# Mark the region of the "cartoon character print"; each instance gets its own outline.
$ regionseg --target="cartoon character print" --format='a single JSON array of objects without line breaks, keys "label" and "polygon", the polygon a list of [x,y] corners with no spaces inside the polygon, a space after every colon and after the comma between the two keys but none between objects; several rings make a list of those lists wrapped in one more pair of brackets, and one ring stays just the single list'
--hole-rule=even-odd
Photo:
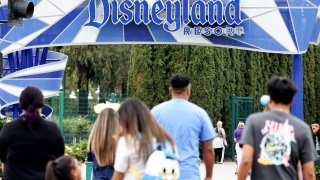
[{"label": "cartoon character print", "polygon": [[258,163],[262,164],[263,165],[282,165],[289,166],[289,163],[291,151],[291,141],[295,142],[294,135],[294,127],[288,124],[288,120],[286,120],[284,124],[268,120],[267,120],[265,125],[263,129],[261,131],[264,136],[260,144],[261,152],[260,151],[260,156],[258,159]]},{"label": "cartoon character print", "polygon": [[176,155],[173,153],[166,150],[157,150],[152,153],[148,159],[145,170],[145,173],[142,179],[143,180],[178,180],[180,175],[180,172],[179,161]]}]

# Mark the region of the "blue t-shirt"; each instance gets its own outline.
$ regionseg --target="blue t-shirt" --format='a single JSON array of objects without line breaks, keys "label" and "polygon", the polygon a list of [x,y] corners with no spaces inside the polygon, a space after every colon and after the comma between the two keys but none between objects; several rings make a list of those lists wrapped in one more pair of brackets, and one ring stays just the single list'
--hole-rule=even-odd
[{"label": "blue t-shirt", "polygon": [[172,100],[164,102],[154,107],[151,111],[154,117],[159,123],[174,139],[177,145],[180,159],[180,179],[200,179],[199,166],[199,141],[205,141],[213,139],[217,135],[214,131],[212,123],[207,113],[203,109],[196,105],[186,100],[180,99],[172,99]]}]

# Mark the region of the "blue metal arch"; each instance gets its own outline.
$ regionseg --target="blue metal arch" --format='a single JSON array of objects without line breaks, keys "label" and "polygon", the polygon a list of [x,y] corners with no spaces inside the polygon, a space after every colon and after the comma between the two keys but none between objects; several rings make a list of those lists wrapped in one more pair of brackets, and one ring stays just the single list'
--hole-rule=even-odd
[{"label": "blue metal arch", "polygon": [[[3,57],[3,68],[2,79],[0,79],[0,109],[2,115],[11,117],[13,119],[17,118],[22,111],[18,104],[19,95],[24,88],[29,85],[35,86],[41,89],[46,99],[47,98],[53,96],[59,92],[60,86],[62,81],[67,60],[67,56],[61,53],[53,52],[49,51],[47,47],[44,48],[28,49],[11,53]],[[43,109],[43,112],[49,119],[52,113],[52,108],[46,105]]]}]

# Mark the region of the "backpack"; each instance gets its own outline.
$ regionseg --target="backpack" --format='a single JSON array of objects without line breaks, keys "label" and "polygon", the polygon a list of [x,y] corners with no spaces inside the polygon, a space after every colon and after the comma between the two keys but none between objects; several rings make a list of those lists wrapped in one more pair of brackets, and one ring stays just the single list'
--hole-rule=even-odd
[{"label": "backpack", "polygon": [[180,175],[179,160],[176,154],[172,152],[165,148],[165,146],[161,144],[158,144],[156,149],[151,153],[147,160],[145,171],[144,175],[142,175],[138,172],[129,166],[129,171],[135,176],[139,179],[144,180],[178,180]]},{"label": "backpack", "polygon": [[222,142],[223,140],[223,144],[226,148],[228,145],[228,144],[226,140],[227,139],[224,139],[222,132],[219,128],[215,128],[215,130],[218,135],[216,138],[221,138]]}]

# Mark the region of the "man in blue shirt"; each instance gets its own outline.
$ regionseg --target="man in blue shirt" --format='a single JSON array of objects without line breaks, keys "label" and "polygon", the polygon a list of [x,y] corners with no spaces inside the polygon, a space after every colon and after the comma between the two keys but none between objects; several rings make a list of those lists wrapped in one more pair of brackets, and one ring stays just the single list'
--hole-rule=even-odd
[{"label": "man in blue shirt", "polygon": [[194,104],[188,101],[191,93],[191,86],[189,77],[183,74],[177,74],[171,78],[171,84],[169,89],[172,99],[155,106],[151,111],[154,117],[159,123],[174,139],[177,145],[180,159],[180,179],[186,180],[188,179],[193,180],[200,179],[199,166],[199,141],[202,145],[203,157],[206,168],[206,174],[205,179],[208,180],[212,179],[214,159],[214,155],[212,143],[212,139],[217,135],[214,131],[212,123],[208,115],[205,110]]}]

